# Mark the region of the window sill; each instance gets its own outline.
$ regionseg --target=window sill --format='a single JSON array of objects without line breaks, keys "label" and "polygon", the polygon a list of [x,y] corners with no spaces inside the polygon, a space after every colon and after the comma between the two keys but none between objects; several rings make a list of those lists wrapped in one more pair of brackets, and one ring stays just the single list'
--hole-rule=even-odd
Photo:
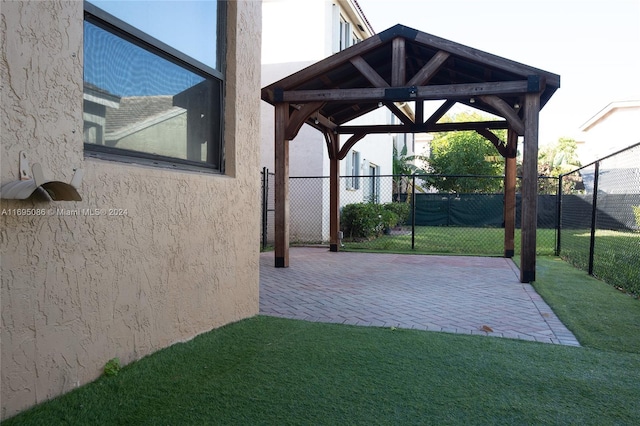
[{"label": "window sill", "polygon": [[84,157],[88,158],[100,160],[117,162],[127,164],[134,164],[178,171],[188,171],[214,175],[225,175],[220,170],[211,165],[185,161],[176,160],[159,156],[149,156],[142,154],[136,155],[132,155],[108,152],[102,152],[89,149],[85,146]]}]

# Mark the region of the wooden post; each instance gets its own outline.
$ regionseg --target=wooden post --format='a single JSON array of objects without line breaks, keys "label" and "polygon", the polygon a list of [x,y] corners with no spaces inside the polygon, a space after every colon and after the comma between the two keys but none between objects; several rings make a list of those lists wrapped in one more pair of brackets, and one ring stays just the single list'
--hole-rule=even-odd
[{"label": "wooden post", "polygon": [[[330,157],[330,252],[339,252],[339,242],[338,234],[340,230],[340,220],[339,197],[340,192],[339,177],[339,166],[340,162],[338,157],[335,154]],[[334,145],[336,141],[337,136],[334,140]]]},{"label": "wooden post", "polygon": [[535,281],[536,255],[536,244],[538,175],[537,170],[539,113],[540,107],[540,96],[538,92],[526,93],[524,108],[524,121],[525,127],[523,155],[522,197],[521,234],[521,251],[520,282],[525,283]]},{"label": "wooden post", "polygon": [[398,37],[393,39],[392,44],[392,62],[391,66],[392,70],[392,86],[396,87],[405,85],[406,79],[406,63],[405,40],[406,39]]},{"label": "wooden post", "polygon": [[518,136],[515,131],[509,128],[507,134],[507,154],[505,158],[504,203],[504,258],[512,258],[515,253],[515,247],[514,243],[515,233],[516,192],[516,162],[517,140]]},{"label": "wooden post", "polygon": [[275,267],[289,267],[289,142],[285,136],[285,131],[287,127],[289,119],[289,103],[277,103],[275,106],[275,251]]}]

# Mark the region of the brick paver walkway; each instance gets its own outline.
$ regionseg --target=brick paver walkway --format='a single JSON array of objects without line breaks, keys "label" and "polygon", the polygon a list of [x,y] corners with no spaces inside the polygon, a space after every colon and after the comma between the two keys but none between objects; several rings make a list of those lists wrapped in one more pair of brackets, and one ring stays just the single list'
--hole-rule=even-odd
[{"label": "brick paver walkway", "polygon": [[262,253],[260,260],[260,314],[312,321],[372,326],[407,328],[456,333],[485,335],[578,346],[576,339],[529,284],[520,284],[515,266],[510,259],[478,257],[406,255],[341,252],[332,254],[325,248],[291,248],[289,268],[274,268],[274,253]]}]

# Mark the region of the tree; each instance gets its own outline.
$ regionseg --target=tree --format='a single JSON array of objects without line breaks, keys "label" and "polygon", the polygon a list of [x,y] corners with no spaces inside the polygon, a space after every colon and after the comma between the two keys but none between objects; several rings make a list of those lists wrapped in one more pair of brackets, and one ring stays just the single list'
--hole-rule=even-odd
[{"label": "tree", "polygon": [[[474,175],[499,176],[504,173],[504,161],[493,144],[481,135],[473,131],[463,131],[459,132],[438,133],[431,143],[431,154],[429,160],[429,169],[430,173],[446,175]],[[469,193],[492,192],[500,191],[502,184],[501,179],[487,179],[447,177],[434,182],[434,186],[443,191],[450,191],[458,193]],[[466,122],[475,121],[484,121],[488,119],[477,113],[462,113],[450,118],[445,117],[444,121]],[[495,133],[502,141],[506,140],[505,131],[500,131]]]},{"label": "tree", "polygon": [[[393,190],[395,201],[401,201],[401,194],[406,193],[407,195],[406,201],[410,204],[410,195],[413,191],[413,181],[411,174],[423,175],[429,173],[425,170],[414,165],[414,160],[429,160],[421,155],[407,155],[407,148],[406,141],[399,153],[395,144],[393,150]],[[418,192],[425,192],[425,189],[420,185],[416,184],[414,189]]]},{"label": "tree", "polygon": [[[575,140],[570,138],[559,138],[557,142],[540,147],[538,155],[538,175],[556,177],[576,169],[581,166],[577,153],[577,144]],[[554,194],[557,190],[557,180],[544,179],[539,181],[539,192],[542,193]],[[575,187],[577,182],[581,181],[581,177],[577,174],[565,177],[563,184],[563,188],[565,192],[572,191]]]}]

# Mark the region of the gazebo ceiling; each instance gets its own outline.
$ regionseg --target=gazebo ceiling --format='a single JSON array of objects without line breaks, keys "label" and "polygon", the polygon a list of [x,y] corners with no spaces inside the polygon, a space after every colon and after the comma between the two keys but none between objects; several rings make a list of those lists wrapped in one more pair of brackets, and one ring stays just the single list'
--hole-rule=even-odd
[{"label": "gazebo ceiling", "polygon": [[[292,113],[307,105],[306,112],[313,111],[304,121],[322,131],[330,130],[337,133],[357,133],[357,127],[343,125],[385,104],[403,122],[393,130],[408,132],[436,131],[441,130],[435,123],[454,103],[461,103],[507,119],[500,125],[495,122],[494,127],[507,127],[507,122],[521,135],[522,131],[518,118],[522,118],[521,107],[525,93],[540,92],[540,106],[544,106],[561,84],[558,75],[481,51],[400,25],[396,25],[382,32],[262,89],[262,99],[272,104],[288,102]],[[431,118],[422,116],[422,100],[449,100],[447,104]],[[406,115],[396,103],[417,100],[415,117]],[[367,126],[367,133],[388,132],[391,126]]]}]

